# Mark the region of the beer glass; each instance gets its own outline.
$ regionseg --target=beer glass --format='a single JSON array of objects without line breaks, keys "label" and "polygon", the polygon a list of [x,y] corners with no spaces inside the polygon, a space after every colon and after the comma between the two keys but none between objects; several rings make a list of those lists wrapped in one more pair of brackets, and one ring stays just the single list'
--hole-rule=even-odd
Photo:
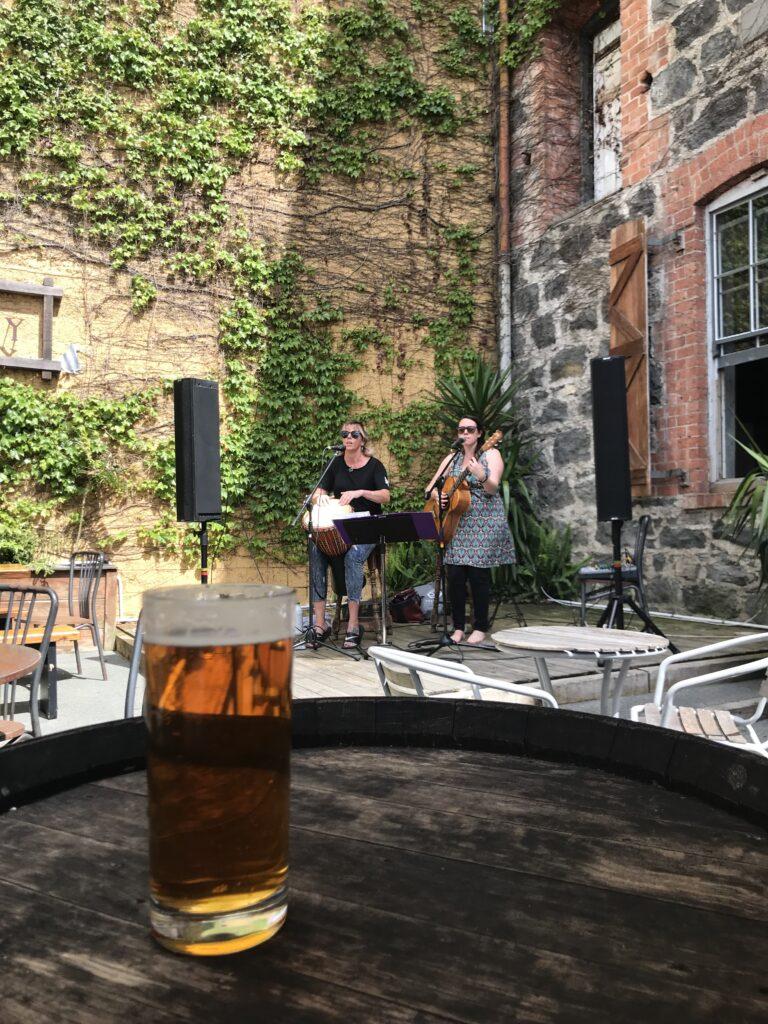
[{"label": "beer glass", "polygon": [[144,708],[148,734],[151,926],[155,939],[174,951],[200,955],[232,954],[272,937],[285,920],[287,901],[289,770],[291,731],[291,685],[294,590],[264,585],[179,586],[151,591],[144,595],[143,611],[147,684]]}]

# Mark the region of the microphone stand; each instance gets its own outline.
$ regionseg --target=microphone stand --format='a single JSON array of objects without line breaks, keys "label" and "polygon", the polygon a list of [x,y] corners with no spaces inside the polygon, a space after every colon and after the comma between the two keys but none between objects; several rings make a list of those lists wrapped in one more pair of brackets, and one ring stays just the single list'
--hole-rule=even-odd
[{"label": "microphone stand", "polygon": [[[335,651],[356,661],[362,660],[354,651],[345,650],[334,643],[320,639],[314,627],[311,568],[311,546],[314,542],[314,529],[311,511],[312,500],[319,487],[320,483],[336,457],[341,454],[333,445],[334,451],[291,523],[292,527],[296,526],[305,512],[308,513],[307,548],[308,614],[308,625],[306,630],[297,630],[293,644],[293,650],[317,650],[322,647]],[[326,623],[322,623],[323,631]]]},{"label": "microphone stand", "polygon": [[[447,616],[448,612],[447,587],[445,563],[445,551],[444,520],[446,511],[443,507],[441,498],[445,481],[445,475],[441,475],[434,485],[438,493],[438,548],[439,570],[442,599],[442,633],[439,637],[410,642],[407,649],[425,653],[427,657],[449,647],[458,649],[459,645],[452,640],[448,632]],[[462,654],[459,649],[459,658],[463,660]]]}]

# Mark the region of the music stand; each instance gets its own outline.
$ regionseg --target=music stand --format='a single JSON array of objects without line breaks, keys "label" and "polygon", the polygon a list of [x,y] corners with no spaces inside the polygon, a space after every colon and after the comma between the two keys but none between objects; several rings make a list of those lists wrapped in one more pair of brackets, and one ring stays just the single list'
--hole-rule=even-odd
[{"label": "music stand", "polygon": [[386,543],[437,540],[437,532],[431,512],[400,512],[376,516],[333,520],[334,524],[346,543],[379,545],[381,553],[381,568],[382,590],[381,599],[382,645],[387,645],[387,615],[388,609],[386,571]]}]

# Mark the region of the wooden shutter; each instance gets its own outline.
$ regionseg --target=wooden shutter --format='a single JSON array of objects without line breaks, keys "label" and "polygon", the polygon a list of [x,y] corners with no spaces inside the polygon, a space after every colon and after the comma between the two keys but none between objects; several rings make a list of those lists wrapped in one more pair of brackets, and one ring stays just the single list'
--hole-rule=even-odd
[{"label": "wooden shutter", "polygon": [[609,318],[611,331],[610,342],[610,354],[626,356],[626,382],[631,479],[633,496],[638,497],[650,494],[650,440],[647,299],[647,241],[644,218],[618,225],[611,233]]}]

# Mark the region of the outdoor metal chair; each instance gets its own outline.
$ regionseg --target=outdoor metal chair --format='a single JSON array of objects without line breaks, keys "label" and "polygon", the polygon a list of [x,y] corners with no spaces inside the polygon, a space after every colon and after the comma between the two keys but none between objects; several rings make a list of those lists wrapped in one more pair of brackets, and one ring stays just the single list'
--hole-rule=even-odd
[{"label": "outdoor metal chair", "polygon": [[54,591],[48,588],[27,586],[0,585],[0,615],[2,622],[0,629],[0,642],[16,644],[39,648],[40,660],[36,668],[28,678],[5,684],[3,696],[3,717],[14,720],[17,685],[28,686],[30,693],[30,712],[32,733],[35,737],[41,735],[39,708],[39,696],[42,673],[46,671],[50,688],[52,680],[51,672],[55,673],[55,663],[51,665],[49,658],[58,606],[58,598]]},{"label": "outdoor metal chair", "polygon": [[[768,636],[764,632],[716,643],[670,656],[660,664],[652,703],[631,707],[631,720],[675,730],[709,739],[719,743],[736,745],[741,748],[768,757],[768,741],[760,740],[753,726],[761,718],[768,703],[768,687],[765,677],[768,666],[768,656],[737,665],[708,672],[674,683],[664,692],[670,666],[712,654],[720,654],[741,648],[768,645]],[[750,718],[743,718],[725,709],[681,706],[677,702],[680,694],[697,688],[754,676],[759,673],[763,676],[756,708]]]},{"label": "outdoor metal chair", "polygon": [[140,671],[144,632],[142,618],[142,613],[140,613],[136,623],[133,647],[129,667],[124,710],[124,718],[134,717],[135,707],[135,696],[138,676]]},{"label": "outdoor metal chair", "polygon": [[[108,678],[103,646],[96,614],[96,602],[105,559],[104,555],[97,551],[78,551],[71,554],[69,568],[68,599],[68,612],[66,617],[59,620],[77,631],[88,629],[97,649],[104,681]],[[79,644],[75,639],[74,646],[78,674],[82,674]]]},{"label": "outdoor metal chair", "polygon": [[[634,590],[637,594],[639,607],[647,614],[648,610],[644,586],[643,565],[646,541],[651,519],[650,515],[644,515],[639,518],[635,541],[635,545],[631,564],[622,566],[622,584],[624,589]],[[586,625],[587,608],[588,602],[596,602],[607,597],[612,593],[613,571],[610,567],[592,567],[586,566],[578,570],[577,578],[580,588],[581,607],[580,616],[580,625]],[[588,590],[587,587],[598,585],[597,589]]]},{"label": "outdoor metal chair", "polygon": [[[456,699],[465,698],[483,700],[485,691],[499,691],[505,693],[508,701],[518,703],[533,704],[538,701],[557,709],[558,704],[554,696],[539,688],[524,684],[516,684],[478,675],[465,664],[449,663],[425,656],[388,647],[375,646],[368,649],[368,656],[374,661],[379,679],[385,696]],[[438,691],[425,690],[421,676],[431,676],[464,684],[459,688]]]}]

